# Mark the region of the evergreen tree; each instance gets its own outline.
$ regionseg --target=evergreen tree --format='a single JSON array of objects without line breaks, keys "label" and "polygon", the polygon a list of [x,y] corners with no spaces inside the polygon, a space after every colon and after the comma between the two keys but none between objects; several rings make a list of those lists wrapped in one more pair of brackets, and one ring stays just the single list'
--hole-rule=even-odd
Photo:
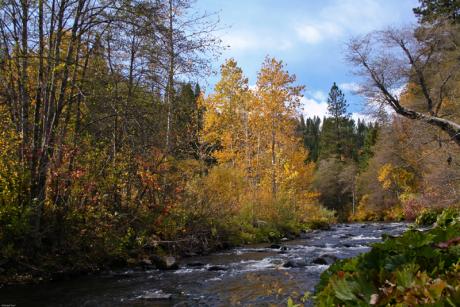
[{"label": "evergreen tree", "polygon": [[414,14],[419,18],[419,22],[423,23],[427,22],[431,23],[439,19],[447,19],[455,23],[460,23],[460,1],[456,0],[419,0],[420,6],[413,9]]},{"label": "evergreen tree", "polygon": [[304,147],[308,149],[309,154],[308,159],[310,161],[316,162],[319,156],[320,142],[320,137],[321,121],[319,117],[315,116],[314,118],[307,118],[303,132],[303,139]]},{"label": "evergreen tree", "polygon": [[174,142],[172,149],[176,156],[184,158],[194,154],[193,149],[198,141],[197,137],[201,126],[200,120],[201,122],[197,101],[198,97],[196,93],[200,91],[198,84],[193,91],[191,83],[182,83],[178,91],[178,95],[175,99],[173,112],[174,118],[173,134]]},{"label": "evergreen tree", "polygon": [[328,101],[328,114],[333,117],[336,121],[336,122],[340,119],[347,118],[350,116],[347,112],[348,105],[344,95],[335,82],[334,82],[329,93]]},{"label": "evergreen tree", "polygon": [[350,128],[352,124],[349,119],[349,115],[347,112],[348,105],[344,95],[335,82],[334,82],[329,93],[328,102],[328,114],[331,117],[323,119],[323,125],[321,143],[321,154],[322,158],[334,157],[340,160],[343,160],[350,157],[350,154],[346,152],[349,144],[346,144],[346,136],[350,134]]},{"label": "evergreen tree", "polygon": [[369,159],[373,157],[374,153],[373,148],[377,141],[377,139],[379,128],[378,123],[374,124],[370,123],[370,124],[366,125],[363,142],[359,149],[360,153],[358,159],[358,163],[361,170],[366,169],[368,165]]}]

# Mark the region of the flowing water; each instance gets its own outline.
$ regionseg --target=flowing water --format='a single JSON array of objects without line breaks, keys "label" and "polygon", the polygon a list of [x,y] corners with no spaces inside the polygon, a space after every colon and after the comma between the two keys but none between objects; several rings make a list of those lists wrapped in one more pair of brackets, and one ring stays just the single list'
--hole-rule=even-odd
[{"label": "flowing water", "polygon": [[408,227],[405,223],[369,223],[367,224],[341,224],[333,226],[330,231],[315,231],[305,234],[299,239],[283,242],[280,247],[267,244],[254,245],[232,249],[207,256],[200,256],[183,259],[179,269],[175,271],[143,270],[130,270],[114,271],[92,276],[86,276],[67,281],[51,282],[46,284],[10,287],[0,289],[0,304],[12,304],[18,306],[229,306],[240,305],[261,306],[284,305],[288,297],[298,297],[307,291],[313,292],[321,273],[325,270],[332,259],[352,257],[369,250],[369,245],[381,240],[382,234],[399,235]]}]

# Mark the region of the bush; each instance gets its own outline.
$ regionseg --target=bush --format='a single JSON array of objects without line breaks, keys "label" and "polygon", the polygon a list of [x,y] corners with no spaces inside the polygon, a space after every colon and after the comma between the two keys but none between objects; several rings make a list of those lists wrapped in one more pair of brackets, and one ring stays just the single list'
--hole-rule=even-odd
[{"label": "bush", "polygon": [[442,306],[453,306],[460,301],[460,247],[457,242],[460,234],[460,221],[458,209],[447,209],[437,219],[438,227],[426,232],[410,229],[398,238],[387,238],[381,243],[374,244],[370,252],[354,258],[338,261],[322,274],[315,299],[317,306],[365,306],[369,305],[384,306],[397,304],[401,306],[431,305]]},{"label": "bush", "polygon": [[369,207],[369,195],[365,194],[361,199],[358,204],[356,212],[352,215],[350,216],[349,220],[353,222],[374,221],[382,220],[381,219],[381,212],[377,212],[373,207],[372,209],[370,205]]},{"label": "bush", "polygon": [[456,223],[460,223],[460,208],[456,207],[451,207],[453,208],[448,208],[442,211],[442,213],[437,217],[436,222],[437,226],[444,227],[451,224]]},{"label": "bush", "polygon": [[435,223],[439,212],[440,211],[436,210],[424,209],[421,214],[416,218],[415,223],[418,225],[423,226],[427,226],[431,225]]}]

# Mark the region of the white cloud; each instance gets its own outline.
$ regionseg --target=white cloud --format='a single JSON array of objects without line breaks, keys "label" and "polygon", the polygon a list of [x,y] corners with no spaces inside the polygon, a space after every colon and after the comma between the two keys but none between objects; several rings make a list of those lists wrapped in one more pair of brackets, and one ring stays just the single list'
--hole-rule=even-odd
[{"label": "white cloud", "polygon": [[382,28],[386,25],[395,23],[401,20],[403,12],[395,10],[394,6],[388,5],[383,1],[369,0],[334,0],[320,10],[314,17],[311,15],[307,23],[294,24],[294,29],[297,33],[298,39],[308,44],[317,44],[327,40],[335,40],[345,35],[353,35],[366,33],[376,29]]},{"label": "white cloud", "polygon": [[359,91],[361,88],[361,86],[357,83],[351,82],[347,82],[349,83],[342,83],[338,85],[339,88],[346,91],[354,93],[355,92]]},{"label": "white cloud", "polygon": [[297,33],[301,39],[310,44],[314,44],[322,40],[322,36],[320,32],[316,27],[309,25],[303,25],[305,26],[301,26],[296,29]]},{"label": "white cloud", "polygon": [[323,23],[298,25],[295,30],[296,30],[297,34],[301,40],[309,44],[315,44],[320,42],[327,38],[340,36],[341,30],[335,24],[327,22]]},{"label": "white cloud", "polygon": [[[303,116],[307,118],[317,116],[322,120],[327,114],[327,107],[328,105],[325,99],[317,99],[314,97],[303,97],[301,100],[301,108]],[[351,117],[356,123],[359,119],[364,121],[369,122],[375,121],[372,116],[357,112],[352,112]]]},{"label": "white cloud", "polygon": [[312,97],[317,100],[321,101],[325,101],[327,100],[327,96],[326,95],[323,91],[318,90],[311,93],[311,95]]},{"label": "white cloud", "polygon": [[356,122],[359,120],[357,119],[364,120],[366,122],[375,122],[375,120],[372,116],[356,112],[355,112],[351,114],[351,118]]},{"label": "white cloud", "polygon": [[301,102],[302,114],[306,117],[312,117],[317,116],[321,118],[322,119],[327,113],[327,102],[325,101],[319,101],[313,98],[302,97]]}]

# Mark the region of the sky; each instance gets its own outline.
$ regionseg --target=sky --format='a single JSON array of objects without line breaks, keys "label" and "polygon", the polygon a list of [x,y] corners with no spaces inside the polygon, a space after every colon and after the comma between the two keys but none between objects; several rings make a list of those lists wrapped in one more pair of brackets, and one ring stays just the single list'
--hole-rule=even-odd
[{"label": "sky", "polygon": [[[216,70],[227,58],[234,58],[249,79],[249,85],[255,85],[258,72],[264,59],[268,55],[284,62],[289,72],[297,76],[297,83],[306,86],[302,100],[301,110],[305,116],[325,116],[327,108],[327,94],[335,81],[345,94],[354,118],[363,117],[364,107],[364,99],[352,94],[360,80],[352,74],[352,68],[344,59],[346,42],[352,37],[392,26],[405,26],[417,23],[411,9],[419,5],[417,0],[216,0],[197,0],[197,8],[208,13],[218,12],[223,29],[219,34],[226,49],[215,64]],[[219,75],[209,77],[207,94],[218,80]]]}]

